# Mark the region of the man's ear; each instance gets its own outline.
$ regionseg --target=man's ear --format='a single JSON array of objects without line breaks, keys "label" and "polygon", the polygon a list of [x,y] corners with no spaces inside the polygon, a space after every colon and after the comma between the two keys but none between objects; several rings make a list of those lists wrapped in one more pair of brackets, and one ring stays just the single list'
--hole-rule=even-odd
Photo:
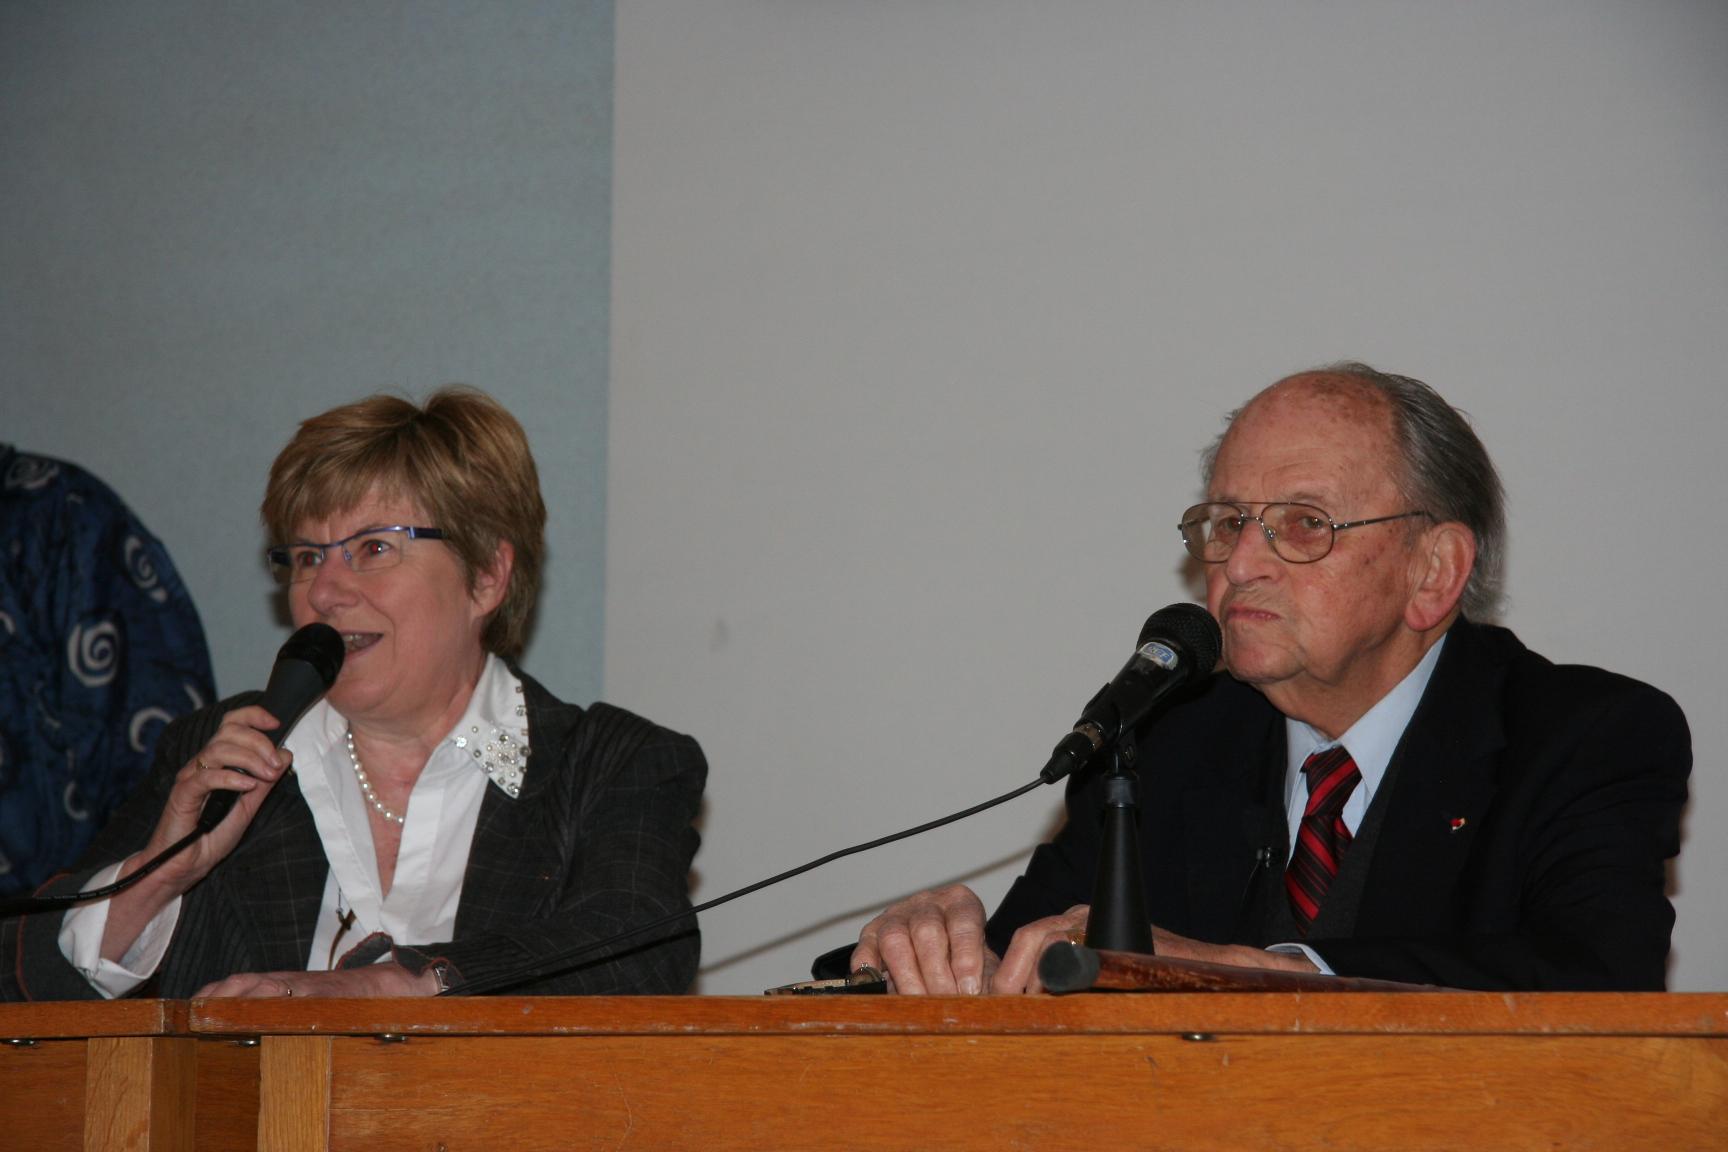
[{"label": "man's ear", "polygon": [[1476,555],[1476,543],[1473,532],[1460,522],[1448,521],[1434,525],[1424,532],[1412,556],[1413,587],[1405,612],[1405,624],[1415,631],[1426,632],[1447,622],[1456,609],[1473,569]]},{"label": "man's ear", "polygon": [[490,562],[485,568],[475,570],[471,593],[479,617],[489,616],[500,606],[508,590],[514,563],[513,545],[507,540],[500,539]]}]

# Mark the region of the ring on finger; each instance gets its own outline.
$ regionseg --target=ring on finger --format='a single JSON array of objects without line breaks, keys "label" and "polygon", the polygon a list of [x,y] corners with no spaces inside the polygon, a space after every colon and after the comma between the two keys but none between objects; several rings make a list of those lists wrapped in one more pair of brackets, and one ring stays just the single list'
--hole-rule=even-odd
[{"label": "ring on finger", "polygon": [[287,998],[292,998],[295,994],[293,986],[285,980],[280,982],[284,990],[283,995]]},{"label": "ring on finger", "polygon": [[208,771],[212,769],[210,767],[201,756],[196,758],[196,766],[201,771]]},{"label": "ring on finger", "polygon": [[1086,933],[1084,928],[1075,928],[1067,931],[1064,936],[1067,941],[1072,944],[1082,946],[1085,944]]}]

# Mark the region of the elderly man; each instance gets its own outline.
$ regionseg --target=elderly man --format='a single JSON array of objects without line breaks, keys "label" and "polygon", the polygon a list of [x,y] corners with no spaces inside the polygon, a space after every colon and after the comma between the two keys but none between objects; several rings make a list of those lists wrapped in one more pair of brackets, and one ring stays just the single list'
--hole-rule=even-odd
[{"label": "elderly man", "polygon": [[[1261,392],[1236,414],[1204,465],[1207,498],[1180,521],[1187,550],[1205,566],[1208,607],[1222,627],[1226,670],[1139,731],[1143,849],[1149,913],[1159,954],[1239,965],[1494,989],[1662,989],[1673,914],[1665,894],[1666,860],[1676,855],[1691,756],[1685,717],[1666,694],[1597,668],[1555,665],[1527,650],[1509,631],[1472,622],[1493,608],[1501,572],[1504,524],[1500,483],[1485,450],[1463,417],[1423,383],[1351,363],[1293,376]],[[1099,848],[1099,772],[1094,768],[1069,784],[1069,821],[1052,843],[1040,847],[987,926],[978,897],[957,885],[900,901],[865,926],[850,963],[882,967],[902,993],[1037,992],[1037,959],[1047,944],[1085,926]]]}]

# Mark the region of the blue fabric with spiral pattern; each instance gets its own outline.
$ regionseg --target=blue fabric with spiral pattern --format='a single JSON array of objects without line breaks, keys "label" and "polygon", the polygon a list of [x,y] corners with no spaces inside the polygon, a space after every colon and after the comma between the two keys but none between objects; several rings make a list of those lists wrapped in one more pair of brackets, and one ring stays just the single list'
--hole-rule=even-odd
[{"label": "blue fabric with spiral pattern", "polygon": [[157,738],[168,721],[216,699],[205,635],[190,596],[163,547],[108,486],[78,466],[0,446],[0,897],[30,891],[54,873],[73,864],[114,809],[145,776]]}]

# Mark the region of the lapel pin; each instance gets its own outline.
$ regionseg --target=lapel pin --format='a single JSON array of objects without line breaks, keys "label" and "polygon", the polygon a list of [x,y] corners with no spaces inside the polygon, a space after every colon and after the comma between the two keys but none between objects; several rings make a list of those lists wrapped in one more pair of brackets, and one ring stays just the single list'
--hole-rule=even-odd
[{"label": "lapel pin", "polygon": [[1449,826],[1449,832],[1456,833],[1465,827],[1468,820],[1464,817],[1455,817],[1450,819]]}]

